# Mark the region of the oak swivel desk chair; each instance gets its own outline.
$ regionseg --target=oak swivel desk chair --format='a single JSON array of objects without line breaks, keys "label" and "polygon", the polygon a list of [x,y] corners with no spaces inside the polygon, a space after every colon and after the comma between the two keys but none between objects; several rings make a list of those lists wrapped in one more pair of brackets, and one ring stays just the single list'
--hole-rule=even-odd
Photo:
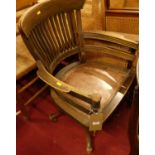
[{"label": "oak swivel desk chair", "polygon": [[[87,151],[91,152],[93,149],[91,138],[91,133],[102,129],[103,122],[108,118],[118,105],[128,90],[135,76],[135,64],[138,46],[137,42],[126,38],[126,36],[117,35],[117,33],[103,32],[82,32],[81,16],[80,11],[84,3],[84,0],[69,0],[65,1],[61,0],[50,0],[36,5],[26,12],[20,20],[20,31],[24,41],[33,56],[37,62],[38,69],[37,73],[40,79],[41,79],[51,87],[51,96],[56,105],[62,110],[83,125],[87,130]],[[58,70],[57,67],[63,60],[78,54],[79,56],[78,61],[73,62]]]}]

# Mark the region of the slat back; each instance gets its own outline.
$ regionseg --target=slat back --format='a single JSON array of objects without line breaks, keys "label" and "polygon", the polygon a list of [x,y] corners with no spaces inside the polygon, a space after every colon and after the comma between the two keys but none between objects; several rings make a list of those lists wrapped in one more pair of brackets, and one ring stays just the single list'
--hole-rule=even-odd
[{"label": "slat back", "polygon": [[37,60],[41,60],[48,70],[49,65],[58,57],[63,57],[60,55],[65,55],[69,52],[71,56],[72,54],[74,49],[80,48],[81,44],[81,22],[80,24],[81,20],[80,10],[83,6],[84,0],[74,1],[76,0],[61,1],[63,0],[53,0],[45,2],[44,2],[35,6],[25,14],[22,18],[20,22],[20,30],[25,42],[34,58]]}]

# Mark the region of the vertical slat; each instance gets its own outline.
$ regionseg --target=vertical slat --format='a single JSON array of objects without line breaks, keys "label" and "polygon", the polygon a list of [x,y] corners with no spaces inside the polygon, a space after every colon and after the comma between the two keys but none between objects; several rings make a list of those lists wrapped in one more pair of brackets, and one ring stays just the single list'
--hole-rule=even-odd
[{"label": "vertical slat", "polygon": [[74,30],[71,17],[71,12],[70,12],[66,14],[68,25],[68,26],[70,33],[71,40],[72,46],[75,46],[75,39],[74,34]]},{"label": "vertical slat", "polygon": [[86,61],[85,51],[84,53],[82,49],[84,45],[82,31],[82,27],[81,14],[80,10],[77,10],[76,13],[77,21],[78,35],[78,45],[80,50],[80,54],[79,57],[80,55],[80,60],[82,63]]},{"label": "vertical slat", "polygon": [[58,33],[57,27],[55,23],[54,17],[50,17],[50,22],[54,31],[53,32],[54,34],[59,47],[59,50],[62,51],[63,51],[62,46],[61,40]]},{"label": "vertical slat", "polygon": [[44,51],[38,42],[35,35],[33,31],[32,30],[30,37],[29,38],[31,39],[30,43],[32,41],[33,44],[36,49],[37,49],[38,53],[36,53],[39,58],[43,59],[45,57],[44,52]]},{"label": "vertical slat", "polygon": [[75,44],[79,43],[78,42],[78,35],[77,37],[78,33],[77,26],[76,16],[74,15],[76,15],[74,11],[70,12],[72,13],[69,13],[70,18],[72,22],[73,33],[75,40]]},{"label": "vertical slat", "polygon": [[47,45],[49,49],[50,50],[46,52],[49,52],[47,53],[49,56],[51,60],[51,62],[54,58],[54,53],[53,55],[54,48],[51,43],[48,36],[48,32],[46,30],[44,26],[44,24],[43,22],[40,26],[42,27],[40,27],[42,32],[42,37],[44,38]]},{"label": "vertical slat", "polygon": [[38,30],[37,32],[36,27],[33,31],[34,35],[34,37],[38,46],[42,49],[42,53],[46,59],[46,62],[49,63],[49,60],[45,52],[47,49],[42,42],[41,38],[42,37],[38,36]]},{"label": "vertical slat", "polygon": [[38,55],[37,51],[38,51],[31,39],[31,35],[30,34],[28,39],[26,38],[23,40],[26,41],[27,46],[30,52],[34,58],[35,59],[39,58],[38,57],[37,55]]},{"label": "vertical slat", "polygon": [[77,12],[76,14],[77,10],[73,10],[74,17],[76,26],[77,31],[78,31],[77,24]]},{"label": "vertical slat", "polygon": [[55,42],[53,37],[52,36],[49,25],[48,24],[48,18],[47,21],[44,22],[44,27],[47,32],[47,37],[48,37],[53,48],[53,52],[56,52],[58,50],[57,47],[56,42]]},{"label": "vertical slat", "polygon": [[52,37],[54,42],[53,42],[55,45],[58,53],[59,51],[59,44],[58,44],[56,36],[55,36],[53,28],[51,24],[50,19],[48,19],[48,24],[47,22],[49,30],[49,31],[51,35],[51,37]]},{"label": "vertical slat", "polygon": [[54,59],[56,57],[62,53],[60,52],[64,52],[78,45],[78,46],[82,47],[83,43],[81,40],[82,36],[82,26],[80,22],[81,22],[81,18],[80,11],[73,11],[75,10],[64,13],[60,13],[56,15],[49,17],[41,23],[36,26],[32,31],[30,36],[32,46],[34,47],[34,55],[36,56],[43,61],[46,60],[46,65],[51,64],[51,63]]},{"label": "vertical slat", "polygon": [[[41,47],[44,49],[44,54],[46,57],[46,61],[50,64],[51,61],[48,55],[48,51],[50,50],[48,46],[47,45],[46,41],[42,35],[43,35],[42,32],[41,30],[40,32],[40,25],[36,27],[35,31],[36,37],[37,37]],[[40,36],[41,36],[41,37],[40,38]]]},{"label": "vertical slat", "polygon": [[67,23],[67,21],[65,13],[63,13],[62,16],[64,25],[66,32],[66,36],[68,39],[69,47],[71,48],[72,47],[70,34],[69,31]]},{"label": "vertical slat", "polygon": [[63,15],[61,14],[57,15],[59,16],[59,19],[62,30],[62,33],[64,37],[66,47],[69,48],[70,44],[69,46],[69,41],[67,37],[67,34],[65,26],[63,19]]},{"label": "vertical slat", "polygon": [[80,10],[77,10],[76,12],[77,20],[77,24],[79,35],[78,40],[80,48],[81,47],[83,46],[83,40],[82,31],[82,27],[81,14]]},{"label": "vertical slat", "polygon": [[64,52],[66,48],[66,47],[64,38],[62,32],[59,20],[59,16],[58,15],[54,17],[56,26],[57,26],[57,31],[59,35],[59,39],[60,38],[63,50]]},{"label": "vertical slat", "polygon": [[[50,45],[48,44],[48,40],[45,38],[45,36],[44,36],[44,30],[42,29],[42,27],[41,27],[42,24],[41,24],[37,27],[37,30],[38,30],[38,37],[40,37],[42,41],[42,44],[40,44],[46,48],[46,51],[45,51],[46,52],[46,57],[48,58],[49,62],[51,62],[52,59],[51,59],[51,54],[50,53],[52,49],[50,48]],[[40,37],[41,36],[41,37]]]},{"label": "vertical slat", "polygon": [[[36,55],[35,59],[36,58],[37,61],[38,59],[42,61],[45,66],[47,67],[48,64],[45,62],[44,63],[44,59],[47,57],[44,56],[44,52],[42,52],[42,49],[36,45],[36,42],[33,36],[32,37],[32,33],[29,38],[30,45],[35,48],[33,51]],[[36,51],[35,52],[35,50],[36,50]],[[32,51],[31,50],[31,52],[32,52]]]}]

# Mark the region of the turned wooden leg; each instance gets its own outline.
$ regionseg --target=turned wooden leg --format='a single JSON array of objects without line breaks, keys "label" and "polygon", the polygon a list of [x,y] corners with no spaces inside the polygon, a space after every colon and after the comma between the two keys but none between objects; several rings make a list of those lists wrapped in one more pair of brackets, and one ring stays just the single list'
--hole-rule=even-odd
[{"label": "turned wooden leg", "polygon": [[134,92],[133,90],[134,90],[137,83],[136,84],[136,80],[135,78],[131,86],[130,87],[130,88],[126,96],[126,102],[128,103],[129,107],[132,105]]},{"label": "turned wooden leg", "polygon": [[92,136],[91,132],[87,130],[89,129],[86,129],[86,130],[86,136],[87,144],[86,149],[87,153],[91,153],[93,150]]}]

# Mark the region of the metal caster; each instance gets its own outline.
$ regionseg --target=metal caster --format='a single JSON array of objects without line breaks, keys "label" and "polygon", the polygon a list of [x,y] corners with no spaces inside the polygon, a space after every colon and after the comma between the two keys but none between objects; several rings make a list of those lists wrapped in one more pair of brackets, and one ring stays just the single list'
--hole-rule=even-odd
[{"label": "metal caster", "polygon": [[57,122],[57,115],[54,113],[49,115],[49,120],[51,120],[53,122]]},{"label": "metal caster", "polygon": [[93,151],[93,144],[92,140],[93,142],[92,135],[86,128],[86,137],[87,141],[86,150],[88,154],[92,153]]},{"label": "metal caster", "polygon": [[88,145],[86,149],[87,153],[89,154],[93,152],[93,150],[92,146]]}]

